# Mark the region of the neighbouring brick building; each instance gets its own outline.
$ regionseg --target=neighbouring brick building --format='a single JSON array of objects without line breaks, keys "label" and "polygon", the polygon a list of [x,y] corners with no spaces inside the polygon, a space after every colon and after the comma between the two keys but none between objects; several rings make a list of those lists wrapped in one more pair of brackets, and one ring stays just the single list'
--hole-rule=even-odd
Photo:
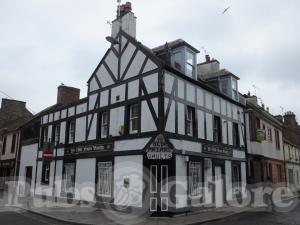
[{"label": "neighbouring brick building", "polygon": [[15,100],[3,99],[2,100],[0,112],[0,189],[3,189],[6,180],[17,175],[18,169],[19,160],[18,159],[19,155],[20,131],[19,129],[20,125],[31,118],[32,118],[32,114],[26,109],[26,104],[27,103]]},{"label": "neighbouring brick building", "polygon": [[290,187],[293,187],[299,190],[300,188],[300,127],[297,122],[295,114],[290,111],[286,113],[285,114],[282,121],[282,117],[280,118],[284,125],[283,128],[284,145],[285,167],[287,185]]},{"label": "neighbouring brick building", "polygon": [[270,181],[274,184],[277,184],[285,181],[284,164],[283,139],[282,130],[283,124],[277,118],[270,114],[268,108],[265,108],[264,105],[260,106],[258,105],[256,96],[251,96],[250,93],[244,96],[246,99],[247,110],[245,115],[246,117],[247,134],[248,162],[248,184],[258,184],[263,182]]}]

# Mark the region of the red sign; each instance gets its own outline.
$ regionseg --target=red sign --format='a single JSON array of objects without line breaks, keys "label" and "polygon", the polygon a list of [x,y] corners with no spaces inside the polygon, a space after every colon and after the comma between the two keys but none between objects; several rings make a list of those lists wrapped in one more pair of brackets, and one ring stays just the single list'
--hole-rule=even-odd
[{"label": "red sign", "polygon": [[53,155],[53,150],[51,149],[47,150],[46,149],[43,153],[43,159],[48,161],[52,161],[54,156]]}]

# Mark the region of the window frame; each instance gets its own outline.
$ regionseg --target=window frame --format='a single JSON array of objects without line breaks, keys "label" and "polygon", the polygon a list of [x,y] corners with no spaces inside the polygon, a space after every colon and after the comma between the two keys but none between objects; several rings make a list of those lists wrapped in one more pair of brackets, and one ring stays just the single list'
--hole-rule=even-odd
[{"label": "window frame", "polygon": [[7,143],[7,136],[5,136],[3,137],[2,150],[2,155],[5,155]]},{"label": "window frame", "polygon": [[[189,50],[190,49],[185,49],[185,74],[189,77],[194,77],[195,75],[196,68],[195,63],[195,53]],[[193,60],[192,65],[189,61],[188,63],[188,56],[189,54],[192,58],[192,62]],[[189,65],[192,69],[192,74],[189,74],[188,71],[188,67]]]},{"label": "window frame", "polygon": [[[108,138],[109,132],[109,111],[107,110],[100,113],[100,138],[103,139]],[[104,115],[106,115],[106,118],[107,120],[105,124],[103,123],[104,121]],[[104,134],[104,130],[102,129],[106,128],[106,134]]]},{"label": "window frame", "polygon": [[[75,143],[75,139],[76,125],[76,121],[74,120],[69,120],[68,123],[68,127],[67,132],[68,132],[66,136],[67,136],[67,143],[69,144],[73,144]],[[72,126],[74,129],[75,130],[71,130]]]},{"label": "window frame", "polygon": [[275,131],[275,144],[276,150],[280,150],[279,151],[281,150],[280,135],[279,130],[275,128],[274,131],[275,129],[274,133]]},{"label": "window frame", "polygon": [[232,130],[233,146],[239,148],[241,146],[240,143],[239,125],[238,123],[234,122],[232,124]]},{"label": "window frame", "polygon": [[[140,115],[139,105],[140,104],[137,103],[129,105],[129,134],[135,134],[139,132]],[[137,113],[134,117],[132,116],[133,112],[132,110],[134,106],[135,107],[136,107],[137,112],[135,113]],[[136,129],[133,129],[133,122],[134,120],[137,124],[136,123],[137,127]]]},{"label": "window frame", "polygon": [[[189,136],[194,137],[195,135],[195,108],[191,107],[192,106],[187,106],[186,109],[186,135]],[[190,133],[189,131],[190,129]]]},{"label": "window frame", "polygon": [[[214,115],[213,118],[213,140],[214,142],[219,144],[222,143],[222,127],[221,118],[218,116]],[[215,122],[218,121],[218,123]],[[219,126],[216,126],[217,125]]]},{"label": "window frame", "polygon": [[[97,164],[96,168],[97,170],[97,175],[96,192],[96,196],[98,197],[102,197],[111,198],[113,194],[113,162],[111,161],[98,161]],[[102,190],[108,190],[108,193],[102,192],[99,191]],[[107,187],[104,187],[100,188],[101,183],[103,185],[107,185]],[[104,169],[101,171],[105,173],[101,176],[101,172],[100,168]],[[107,178],[107,180],[105,181],[103,180]]]}]

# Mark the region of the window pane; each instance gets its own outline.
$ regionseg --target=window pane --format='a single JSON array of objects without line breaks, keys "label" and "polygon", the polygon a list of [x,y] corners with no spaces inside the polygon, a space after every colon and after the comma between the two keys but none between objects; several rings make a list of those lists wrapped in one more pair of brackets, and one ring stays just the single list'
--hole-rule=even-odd
[{"label": "window pane", "polygon": [[186,57],[186,62],[191,65],[194,65],[194,54],[193,54],[189,52],[187,52]]},{"label": "window pane", "polygon": [[192,65],[188,64],[186,66],[186,74],[189,76],[193,76],[194,72],[194,67]]}]

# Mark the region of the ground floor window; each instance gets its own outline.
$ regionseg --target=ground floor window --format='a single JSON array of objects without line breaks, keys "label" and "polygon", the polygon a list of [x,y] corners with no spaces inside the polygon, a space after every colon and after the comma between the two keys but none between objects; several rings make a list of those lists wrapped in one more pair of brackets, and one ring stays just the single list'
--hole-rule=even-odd
[{"label": "ground floor window", "polygon": [[98,196],[107,197],[111,197],[112,193],[112,162],[99,162],[98,165],[98,179],[97,190],[97,194]]},{"label": "ground floor window", "polygon": [[45,185],[49,185],[50,177],[50,161],[43,161],[42,172],[42,174],[41,183]]},{"label": "ground floor window", "polygon": [[201,162],[189,162],[189,193],[191,197],[197,197],[202,195],[202,166]]},{"label": "ground floor window", "polygon": [[68,193],[72,193],[74,192],[75,180],[75,163],[65,163],[64,166],[63,183],[63,192]]}]

